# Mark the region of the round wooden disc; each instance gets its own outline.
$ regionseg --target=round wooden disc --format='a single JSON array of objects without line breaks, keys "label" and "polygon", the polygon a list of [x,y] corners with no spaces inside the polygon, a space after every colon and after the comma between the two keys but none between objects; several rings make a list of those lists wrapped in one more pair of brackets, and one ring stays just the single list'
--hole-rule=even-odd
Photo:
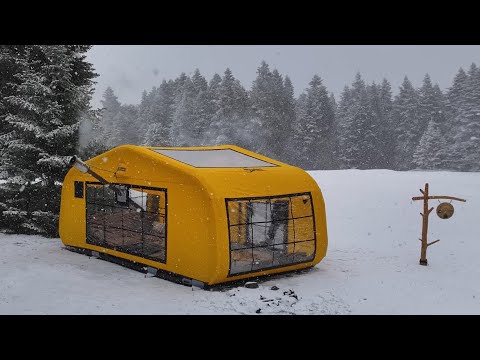
[{"label": "round wooden disc", "polygon": [[436,211],[437,215],[442,219],[448,219],[453,216],[454,210],[453,204],[444,202],[438,205]]}]

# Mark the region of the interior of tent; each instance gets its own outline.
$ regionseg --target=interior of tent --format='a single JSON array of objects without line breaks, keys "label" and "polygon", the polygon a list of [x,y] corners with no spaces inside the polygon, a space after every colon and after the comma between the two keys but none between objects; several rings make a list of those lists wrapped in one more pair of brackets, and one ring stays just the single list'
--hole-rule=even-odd
[{"label": "interior of tent", "polygon": [[227,199],[231,257],[230,275],[314,260],[315,252],[315,237],[313,212],[311,196],[309,193],[275,197],[240,199]]},{"label": "interior of tent", "polygon": [[166,216],[166,191],[161,189],[133,186],[125,186],[125,194],[123,198],[119,196],[110,188],[98,183],[86,183],[86,203],[87,243],[108,248],[157,261],[165,262]]}]

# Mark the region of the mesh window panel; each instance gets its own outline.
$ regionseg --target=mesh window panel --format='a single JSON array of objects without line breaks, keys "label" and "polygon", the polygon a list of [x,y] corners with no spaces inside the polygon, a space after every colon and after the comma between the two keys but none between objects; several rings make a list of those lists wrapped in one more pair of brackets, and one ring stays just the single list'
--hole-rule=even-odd
[{"label": "mesh window panel", "polygon": [[311,194],[306,192],[301,194],[283,195],[276,197],[226,199],[226,206],[229,230],[230,254],[230,267],[229,272],[230,276],[292,265],[312,261],[315,256],[316,245],[314,217]]},{"label": "mesh window panel", "polygon": [[166,263],[167,215],[167,190],[155,188],[126,185],[128,191],[126,204],[118,203],[115,191],[111,187],[106,187],[97,183],[86,183],[86,223],[87,243],[142,257],[159,262]]}]

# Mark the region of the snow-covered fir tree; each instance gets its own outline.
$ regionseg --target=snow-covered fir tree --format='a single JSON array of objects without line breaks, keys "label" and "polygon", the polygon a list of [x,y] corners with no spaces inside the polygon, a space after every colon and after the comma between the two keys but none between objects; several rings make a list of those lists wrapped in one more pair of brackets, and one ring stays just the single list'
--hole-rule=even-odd
[{"label": "snow-covered fir tree", "polygon": [[208,88],[209,95],[211,99],[213,108],[213,113],[217,112],[219,110],[220,106],[220,89],[219,91],[222,82],[222,78],[219,74],[215,73],[209,83]]},{"label": "snow-covered fir tree", "polygon": [[206,79],[201,75],[199,70],[197,69],[192,77],[192,81],[194,89],[194,94],[193,105],[194,111],[192,115],[192,124],[185,130],[189,132],[192,140],[190,144],[194,146],[207,145],[207,135],[209,131],[215,110],[213,102],[214,100],[210,93]]},{"label": "snow-covered fir tree", "polygon": [[103,97],[101,101],[102,106],[101,125],[103,132],[101,135],[102,141],[106,146],[107,148],[111,148],[117,145],[120,141],[119,137],[121,116],[120,112],[121,108],[121,104],[118,100],[118,98],[111,87],[107,87],[103,94]]},{"label": "snow-covered fir tree", "polygon": [[331,106],[335,113],[337,113],[338,105],[336,101],[335,97],[333,93],[330,93],[329,97]]},{"label": "snow-covered fir tree", "polygon": [[[293,136],[294,150],[292,155],[294,159],[292,163],[296,166],[303,168],[308,168],[310,165],[310,159],[308,152],[308,148],[305,144],[304,139],[304,134],[307,132],[305,124],[303,120],[306,116],[306,106],[307,96],[306,92],[302,92],[299,96],[295,103],[295,120],[293,128]],[[308,154],[306,157],[305,154]]]},{"label": "snow-covered fir tree", "polygon": [[212,78],[208,84],[206,95],[207,99],[206,100],[207,105],[206,110],[209,119],[208,125],[204,130],[203,143],[206,145],[212,145],[215,143],[216,133],[214,125],[215,118],[215,114],[219,113],[220,107],[220,87],[222,82],[222,78],[219,74],[215,73]]},{"label": "snow-covered fir tree", "polygon": [[182,80],[182,93],[175,106],[170,135],[172,144],[180,146],[198,146],[208,144],[207,137],[214,113],[213,99],[209,91],[208,83],[197,68],[192,78],[187,77]]},{"label": "snow-covered fir tree", "polygon": [[422,133],[419,134],[419,95],[417,91],[413,86],[407,77],[405,77],[398,94],[394,99],[392,115],[392,126],[395,137],[395,147],[393,168],[397,170],[407,170],[413,168],[413,154],[417,145]]},{"label": "snow-covered fir tree", "polygon": [[139,120],[141,126],[146,129],[144,133],[143,141],[143,145],[158,146],[169,146],[172,144],[171,133],[170,135],[175,109],[175,94],[176,86],[174,81],[169,81],[163,80],[161,84],[158,88],[153,88],[151,92],[143,98],[140,107],[141,117]]},{"label": "snow-covered fir tree", "polygon": [[125,105],[120,103],[112,88],[108,86],[103,95],[103,99],[101,100],[102,106],[100,118],[100,123],[97,127],[98,134],[96,140],[103,144],[106,149],[125,144],[138,144],[141,140],[143,136],[141,128],[138,127],[139,109],[139,105]]},{"label": "snow-covered fir tree", "polygon": [[289,154],[289,150],[292,146],[293,135],[292,130],[294,119],[294,108],[293,87],[289,78],[286,82],[276,68],[271,72],[268,65],[264,60],[257,70],[257,77],[253,82],[250,94],[250,98],[255,120],[264,129],[263,138],[261,141],[262,148],[261,152],[266,155],[274,158],[281,159]]},{"label": "snow-covered fir tree", "polygon": [[215,96],[218,103],[215,107],[217,109],[213,115],[207,142],[213,145],[218,144],[232,144],[252,149],[256,140],[258,133],[253,130],[255,123],[251,120],[248,94],[239,81],[233,75],[230,69],[226,68],[221,82],[218,86],[217,93]]},{"label": "snow-covered fir tree", "polygon": [[344,168],[359,168],[363,169],[371,167],[374,160],[376,139],[375,126],[369,102],[369,98],[366,85],[358,72],[350,90],[344,90],[339,108],[339,116],[338,131],[340,151],[340,159]]},{"label": "snow-covered fir tree", "polygon": [[108,150],[108,148],[104,142],[102,134],[104,133],[102,122],[102,109],[96,109],[83,114],[80,119],[79,134],[79,148],[78,153],[81,159],[88,159],[96,156]]},{"label": "snow-covered fir tree", "polygon": [[120,123],[118,129],[117,139],[119,140],[117,145],[124,144],[138,144],[141,142],[142,134],[137,125],[139,106],[135,105],[127,104],[129,105],[122,104],[120,111]]},{"label": "snow-covered fir tree", "polygon": [[448,113],[448,117],[452,119],[458,114],[458,109],[461,107],[462,103],[466,96],[466,85],[468,80],[468,76],[466,72],[461,67],[454,78],[452,85],[448,90],[446,96],[446,109]]},{"label": "snow-covered fir tree", "polygon": [[416,149],[413,156],[414,165],[419,169],[442,169],[444,161],[441,150],[445,149],[447,145],[446,139],[442,135],[440,126],[433,118],[429,123],[426,130],[422,136]]},{"label": "snow-covered fir tree", "polygon": [[196,111],[195,104],[196,90],[192,81],[190,78],[186,78],[185,82],[184,82],[181,96],[177,102],[175,112],[173,118],[170,135],[173,146],[187,146],[194,143],[196,140],[193,134],[197,132],[196,124],[194,123],[194,119]]},{"label": "snow-covered fir tree", "polygon": [[372,144],[368,144],[371,146],[370,155],[370,162],[367,166],[370,168],[383,168],[383,164],[385,160],[385,150],[383,146],[382,136],[384,132],[383,128],[385,124],[383,119],[381,99],[380,88],[374,81],[373,83],[366,86],[368,109],[368,120],[370,129],[374,136],[371,137]]},{"label": "snow-covered fir tree", "polygon": [[391,169],[393,164],[395,147],[394,144],[394,131],[392,123],[392,114],[393,104],[391,86],[387,79],[383,79],[379,89],[380,101],[380,113],[379,115],[380,121],[378,133],[379,145],[379,151],[382,153],[378,163],[376,164],[378,168]]},{"label": "snow-covered fir tree", "polygon": [[[427,73],[423,80],[422,86],[419,90],[419,110],[418,115],[419,123],[417,129],[419,133],[418,136],[422,136],[426,129],[429,123],[433,119],[437,122],[443,121],[444,117],[445,117],[444,112],[445,109],[443,101],[443,94],[439,94],[435,90],[430,77]],[[439,99],[439,95],[441,96]]]},{"label": "snow-covered fir tree", "polygon": [[468,72],[468,78],[465,83],[465,90],[463,98],[459,105],[458,111],[453,121],[455,125],[453,129],[452,141],[453,141],[448,157],[448,167],[452,169],[463,171],[480,171],[480,69],[477,68],[476,64],[472,64]]},{"label": "snow-covered fir tree", "polygon": [[[0,175],[6,182],[0,188],[0,227],[18,233],[36,233],[51,236],[57,236],[60,189],[59,185],[68,169],[68,160],[78,149],[78,133],[81,116],[90,110],[89,103],[92,92],[93,79],[96,75],[93,71],[92,65],[85,60],[85,53],[91,47],[83,45],[20,45],[18,46],[0,46],[1,59],[0,64],[8,63],[9,71],[8,76],[2,76],[0,103],[0,122],[7,125],[1,136],[1,150]],[[0,74],[5,73],[1,68]]]},{"label": "snow-covered fir tree", "polygon": [[331,99],[326,88],[322,83],[321,78],[316,74],[309,84],[310,86],[306,91],[305,97],[298,103],[297,112],[297,124],[295,140],[298,149],[297,155],[301,160],[303,167],[310,169],[331,169],[335,167],[336,158],[335,127],[335,114]]},{"label": "snow-covered fir tree", "polygon": [[[443,94],[438,85],[432,86],[430,78],[427,74],[420,90],[419,117],[420,124],[427,123],[427,126],[418,142],[413,158],[413,167],[421,169],[441,169],[445,167],[445,162],[446,152],[448,151],[446,138],[443,133],[445,122],[446,107]],[[421,126],[419,131],[422,131],[423,125]]]},{"label": "snow-covered fir tree", "polygon": [[[361,169],[366,169],[373,168],[376,160],[376,150],[378,142],[376,130],[376,126],[379,120],[375,115],[370,104],[369,94],[365,83],[361,77],[362,76],[358,73],[355,80],[352,85],[352,90],[354,102],[353,111],[353,127],[350,129],[353,133],[358,149],[356,156],[357,167]],[[373,86],[376,90],[376,85]]]},{"label": "snow-covered fir tree", "polygon": [[338,148],[339,164],[340,168],[348,168],[350,164],[353,167],[353,158],[351,158],[352,154],[350,154],[350,140],[348,137],[347,129],[349,128],[352,121],[349,109],[352,105],[353,101],[351,89],[347,86],[345,86],[340,96],[340,101],[337,107],[336,120],[336,129]]},{"label": "snow-covered fir tree", "polygon": [[257,71],[257,76],[252,85],[250,93],[250,99],[253,111],[258,123],[267,131],[263,140],[262,153],[277,158],[283,146],[283,139],[278,136],[280,127],[279,108],[278,106],[280,101],[278,97],[283,86],[283,81],[277,72],[276,78],[274,79],[267,63],[263,61]]},{"label": "snow-covered fir tree", "polygon": [[284,81],[283,91],[282,110],[283,122],[285,127],[283,130],[283,135],[285,139],[283,150],[281,155],[278,159],[292,164],[295,160],[295,154],[296,148],[294,138],[294,127],[296,123],[296,114],[295,109],[296,103],[294,93],[294,88],[292,83],[288,75],[286,75]]}]

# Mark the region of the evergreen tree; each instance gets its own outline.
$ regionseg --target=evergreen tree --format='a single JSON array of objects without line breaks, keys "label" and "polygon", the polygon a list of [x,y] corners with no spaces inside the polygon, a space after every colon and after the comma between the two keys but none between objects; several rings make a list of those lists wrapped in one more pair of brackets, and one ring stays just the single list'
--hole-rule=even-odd
[{"label": "evergreen tree", "polygon": [[[419,117],[420,127],[418,132],[422,134],[423,124],[427,122],[427,127],[420,138],[413,157],[413,166],[417,168],[426,169],[439,169],[444,167],[446,145],[447,143],[442,130],[445,124],[445,103],[443,94],[438,85],[432,86],[430,78],[427,74],[420,90]],[[425,141],[429,141],[428,145]]]},{"label": "evergreen tree", "polygon": [[466,85],[468,80],[468,76],[461,67],[458,72],[455,76],[452,86],[448,89],[446,97],[446,108],[448,113],[448,117],[451,119],[455,118],[458,113],[458,111],[462,104],[462,102],[465,98],[466,94]]},{"label": "evergreen tree", "polygon": [[354,105],[352,109],[353,126],[348,130],[352,132],[351,136],[358,149],[358,151],[353,157],[356,163],[356,167],[363,169],[367,169],[372,168],[375,160],[376,143],[378,142],[375,131],[375,120],[369,102],[367,87],[360,74],[358,72],[352,86],[352,92],[354,101]]},{"label": "evergreen tree", "polygon": [[249,101],[247,93],[239,81],[235,79],[230,69],[227,68],[218,89],[217,95],[218,103],[218,107],[212,119],[208,142],[211,144],[226,144],[230,143],[236,145],[248,148],[257,151],[250,146],[255,147],[256,138],[261,131],[255,131],[255,124],[251,119],[249,115]]},{"label": "evergreen tree", "polygon": [[116,146],[120,143],[119,135],[121,126],[121,104],[118,100],[118,98],[111,87],[107,87],[103,94],[103,98],[101,101],[102,105],[101,126],[103,130],[103,134],[101,134],[102,142],[109,148]]},{"label": "evergreen tree", "polygon": [[296,103],[294,93],[294,88],[292,83],[289,77],[285,76],[284,84],[283,89],[284,90],[282,104],[282,112],[284,127],[282,132],[285,139],[282,155],[279,159],[286,162],[291,163],[295,162],[294,153],[295,155],[294,127],[296,123],[296,114],[295,109]]},{"label": "evergreen tree", "polygon": [[446,169],[456,169],[458,160],[455,151],[451,151],[455,146],[455,136],[457,131],[460,126],[457,122],[459,119],[458,115],[461,108],[465,106],[465,100],[467,96],[467,85],[469,77],[461,67],[455,76],[451,87],[447,91],[445,99],[446,115],[446,120],[441,132],[448,145],[448,149],[443,152],[445,157],[443,167]]},{"label": "evergreen tree", "polygon": [[342,168],[349,168],[354,166],[353,152],[351,150],[352,145],[350,139],[351,133],[347,130],[352,127],[353,118],[352,118],[350,109],[353,105],[353,101],[352,90],[347,86],[345,86],[340,97],[340,102],[337,108],[337,113],[336,130],[338,146],[339,166]]},{"label": "evergreen tree", "polygon": [[372,132],[371,143],[369,144],[370,150],[370,162],[367,164],[368,168],[382,168],[383,166],[385,156],[384,152],[382,139],[384,122],[382,116],[383,115],[381,110],[382,106],[381,102],[380,87],[374,82],[371,84],[366,86],[368,109],[368,122]]},{"label": "evergreen tree", "polygon": [[85,61],[85,54],[91,46],[77,45],[21,45],[21,46],[1,46],[2,62],[12,65],[9,69],[12,73],[2,76],[2,82],[8,77],[8,83],[0,85],[2,91],[0,121],[7,126],[7,133],[2,133],[0,175],[7,182],[1,186],[0,207],[0,227],[14,232],[43,234],[57,237],[60,190],[58,183],[62,181],[68,168],[67,161],[78,149],[78,134],[81,115],[90,112],[89,103],[92,92],[93,79],[96,75],[90,63]]},{"label": "evergreen tree", "polygon": [[138,118],[139,106],[133,105],[122,105],[120,109],[120,120],[118,136],[118,141],[117,145],[126,144],[137,144],[141,143],[142,134],[143,135],[139,129],[138,122]]},{"label": "evergreen tree", "polygon": [[143,101],[140,107],[145,107],[144,114],[141,120],[146,128],[143,144],[153,146],[168,146],[172,145],[171,127],[172,127],[173,118],[176,107],[175,102],[176,94],[176,86],[179,84],[171,80],[167,82],[164,80],[159,88],[154,88],[150,94],[145,99],[145,105]]},{"label": "evergreen tree", "polygon": [[465,90],[463,99],[460,103],[457,114],[453,121],[455,125],[452,137],[453,142],[448,155],[447,164],[448,168],[463,171],[480,171],[480,70],[473,63],[468,72],[468,78],[465,84]]},{"label": "evergreen tree", "polygon": [[335,113],[337,112],[338,107],[335,97],[333,93],[330,93],[329,97],[331,106]]},{"label": "evergreen tree", "polygon": [[378,141],[376,137],[372,114],[366,85],[358,72],[351,88],[342,94],[342,101],[340,105],[340,112],[342,117],[339,122],[339,130],[340,158],[345,168],[359,168],[363,169],[370,168],[375,160],[375,145]]},{"label": "evergreen tree", "polygon": [[175,107],[178,102],[180,102],[183,95],[183,88],[185,84],[189,78],[184,72],[182,72],[179,77],[174,80],[172,85],[173,89],[173,94],[175,101]]},{"label": "evergreen tree", "polygon": [[171,129],[171,138],[174,146],[188,146],[192,144],[197,140],[192,136],[196,129],[192,131],[195,127],[194,120],[195,106],[194,108],[195,94],[195,88],[193,83],[190,78],[187,78],[183,85],[182,94],[180,100],[177,102]]},{"label": "evergreen tree", "polygon": [[192,78],[192,81],[194,89],[192,124],[184,130],[189,132],[192,140],[191,145],[207,145],[207,135],[212,122],[215,111],[213,102],[214,100],[211,95],[206,79],[201,74],[197,68]]},{"label": "evergreen tree", "polygon": [[315,75],[310,83],[305,96],[299,103],[297,109],[298,122],[300,126],[297,129],[295,142],[298,147],[298,154],[302,159],[302,165],[309,169],[333,169],[336,165],[336,161],[335,157],[336,151],[335,136],[335,115],[329,95],[319,76]]},{"label": "evergreen tree", "polygon": [[108,150],[107,146],[105,144],[101,135],[104,131],[101,119],[102,113],[101,109],[97,109],[85,114],[80,118],[79,137],[79,148],[78,153],[81,159],[88,159],[96,156]]},{"label": "evergreen tree", "polygon": [[151,93],[144,90],[142,93],[141,101],[139,105],[138,112],[138,118],[137,120],[141,136],[139,137],[143,140],[139,143],[144,144],[148,129],[149,124],[148,120],[150,117],[150,112],[152,104],[152,97]]},{"label": "evergreen tree", "polygon": [[435,91],[431,81],[430,77],[427,73],[424,78],[422,86],[419,90],[419,106],[418,119],[419,121],[417,130],[418,132],[418,139],[422,136],[426,129],[429,123],[432,119],[437,122],[440,121],[436,118],[444,118],[443,110],[444,108],[442,101],[443,99],[443,94],[441,94],[441,98],[437,98],[439,94]]},{"label": "evergreen tree", "polygon": [[383,79],[382,83],[379,90],[380,94],[380,128],[378,132],[379,134],[379,147],[381,154],[378,165],[379,168],[392,169],[393,166],[395,146],[394,137],[394,130],[392,122],[392,110],[393,106],[391,86],[387,79]]},{"label": "evergreen tree", "polygon": [[432,119],[429,123],[425,132],[422,136],[413,156],[414,163],[418,169],[439,169],[443,167],[444,158],[442,150],[446,148],[447,144],[446,140],[442,135],[441,129],[438,123]]},{"label": "evergreen tree", "polygon": [[293,104],[292,99],[287,99],[290,95],[284,86],[283,78],[276,69],[272,73],[264,60],[257,70],[257,78],[254,80],[250,94],[250,98],[257,122],[262,126],[265,131],[264,138],[262,142],[262,153],[280,160],[286,152],[286,147],[289,141],[289,134],[291,133],[292,121],[289,117],[289,113],[293,108],[286,108],[289,102]]},{"label": "evergreen tree", "polygon": [[201,74],[198,68],[197,68],[194,73],[191,80],[192,80],[193,88],[194,88],[194,92],[197,96],[200,92],[206,92],[208,88],[208,84],[206,80]]},{"label": "evergreen tree", "polygon": [[207,81],[200,73],[197,69],[191,79],[187,77],[183,81],[182,94],[176,104],[173,119],[171,133],[172,143],[181,146],[195,146],[204,145],[207,141],[206,136],[214,113],[213,100],[210,95]]},{"label": "evergreen tree", "polygon": [[215,113],[219,110],[220,106],[220,89],[219,91],[222,82],[222,78],[219,74],[215,73],[211,80],[210,80],[208,88],[209,95],[211,99],[213,108],[213,113]]},{"label": "evergreen tree", "polygon": [[308,154],[308,148],[305,144],[304,139],[307,132],[307,124],[302,120],[306,118],[306,111],[307,93],[303,92],[298,98],[295,103],[295,122],[293,128],[293,132],[294,136],[293,141],[294,147],[292,164],[305,169],[311,166],[310,158],[310,154]]},{"label": "evergreen tree", "polygon": [[208,118],[207,124],[204,130],[203,139],[203,143],[206,145],[213,145],[217,136],[217,131],[215,128],[217,119],[215,119],[216,114],[218,114],[220,110],[220,87],[222,82],[222,78],[219,74],[215,73],[208,85],[205,102],[206,103],[205,108],[206,117]]},{"label": "evergreen tree", "polygon": [[418,143],[419,135],[419,95],[406,76],[400,88],[399,94],[395,98],[393,106],[392,120],[395,137],[395,155],[393,168],[397,170],[407,170],[413,168],[413,154]]}]

